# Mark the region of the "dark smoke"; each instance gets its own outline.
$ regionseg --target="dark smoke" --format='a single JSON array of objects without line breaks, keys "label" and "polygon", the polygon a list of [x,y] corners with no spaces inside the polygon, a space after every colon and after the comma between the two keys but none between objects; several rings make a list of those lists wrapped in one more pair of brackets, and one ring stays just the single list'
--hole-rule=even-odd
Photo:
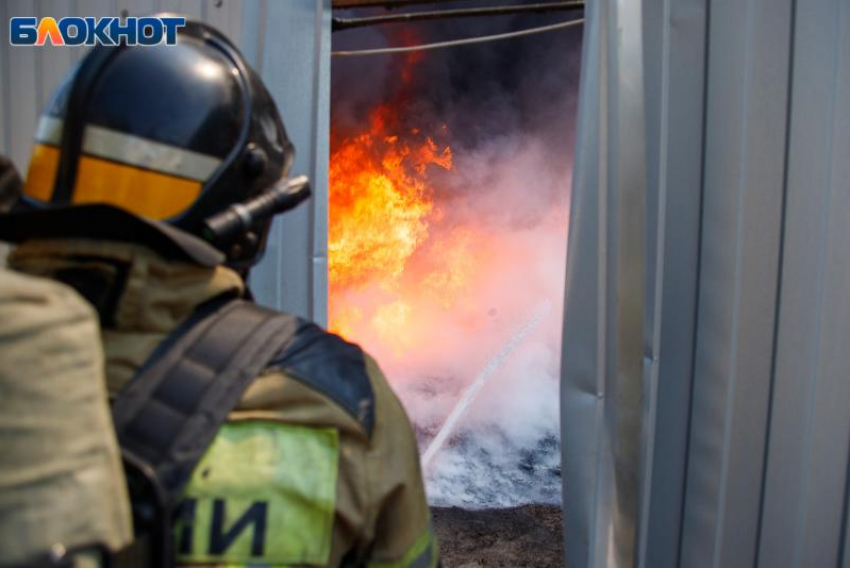
[{"label": "dark smoke", "polygon": [[[411,119],[450,123],[456,142],[473,147],[491,138],[525,132],[551,137],[551,141],[561,143],[557,150],[571,149],[580,61],[581,27],[514,39],[424,52],[411,83],[404,85],[399,80],[400,70],[405,64],[405,54],[356,58],[334,58],[332,64],[332,111],[335,126],[356,128],[376,102],[408,101]],[[576,18],[574,13],[544,14],[433,21],[414,24],[397,24],[336,32],[333,37],[333,50],[348,50],[416,44],[503,33],[552,24]],[[339,13],[352,17],[396,12],[392,10],[375,9]],[[495,0],[482,2],[460,2],[457,7],[496,4]]]}]

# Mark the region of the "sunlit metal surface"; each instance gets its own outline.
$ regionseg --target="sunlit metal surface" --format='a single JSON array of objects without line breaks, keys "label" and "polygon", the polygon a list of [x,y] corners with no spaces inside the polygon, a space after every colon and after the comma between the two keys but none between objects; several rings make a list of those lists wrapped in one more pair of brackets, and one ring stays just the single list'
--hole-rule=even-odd
[{"label": "sunlit metal surface", "polygon": [[330,120],[330,0],[243,0],[243,23],[241,48],[262,77],[275,100],[285,121],[287,132],[297,150],[292,175],[305,174],[311,179],[313,196],[305,205],[276,221],[269,236],[266,257],[253,273],[250,282],[262,303],[311,319],[321,324],[327,324],[327,259],[328,163]]},{"label": "sunlit metal surface", "polygon": [[649,568],[850,568],[850,494],[848,460],[850,441],[850,352],[838,346],[850,331],[848,224],[839,220],[850,216],[850,162],[850,6],[842,0],[743,0],[653,0],[644,2],[644,16],[649,168],[648,202],[655,212],[650,223],[650,281],[647,360],[650,392],[655,394],[648,447],[651,478],[644,487],[639,565]]},{"label": "sunlit metal surface", "polygon": [[605,1],[587,4],[578,136],[570,226],[562,374],[562,431],[566,558],[568,566],[625,568],[635,565],[643,418],[643,337],[645,270],[645,156],[640,3]]}]

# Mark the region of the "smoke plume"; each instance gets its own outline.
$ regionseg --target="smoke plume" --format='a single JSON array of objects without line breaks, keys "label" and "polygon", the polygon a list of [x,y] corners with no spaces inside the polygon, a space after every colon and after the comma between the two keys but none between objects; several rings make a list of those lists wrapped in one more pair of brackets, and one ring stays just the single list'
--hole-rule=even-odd
[{"label": "smoke plume", "polygon": [[[437,151],[451,153],[451,168],[428,165],[415,168],[428,190],[420,197],[433,204],[422,220],[428,227],[390,284],[374,276],[350,285],[331,285],[332,319],[335,305],[355,311],[362,320],[345,333],[375,355],[413,420],[422,450],[428,447],[458,401],[497,354],[542,307],[549,307],[545,315],[500,363],[425,472],[432,503],[476,507],[506,506],[530,502],[558,502],[560,494],[558,403],[561,321],[581,35],[580,27],[515,39],[447,49],[392,55],[334,58],[332,69],[332,161],[335,149],[368,130],[378,107],[393,109],[392,136],[429,137]],[[556,23],[576,16],[552,14],[529,16],[508,16],[351,30],[334,34],[333,50],[351,50],[424,43],[500,33]],[[356,17],[385,11],[343,13]]]}]

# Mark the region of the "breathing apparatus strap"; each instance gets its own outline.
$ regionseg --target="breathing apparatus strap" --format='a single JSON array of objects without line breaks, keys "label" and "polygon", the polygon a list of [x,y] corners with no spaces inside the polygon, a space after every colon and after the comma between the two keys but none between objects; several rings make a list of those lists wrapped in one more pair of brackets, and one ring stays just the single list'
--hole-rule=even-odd
[{"label": "breathing apparatus strap", "polygon": [[123,453],[137,536],[144,535],[149,541],[150,566],[173,566],[171,519],[174,508],[196,466],[230,412],[238,403],[247,387],[268,365],[273,358],[292,343],[299,320],[293,316],[273,311],[242,300],[233,301],[208,307],[178,329],[154,354],[146,364],[118,395],[113,405],[113,416],[117,435]]}]

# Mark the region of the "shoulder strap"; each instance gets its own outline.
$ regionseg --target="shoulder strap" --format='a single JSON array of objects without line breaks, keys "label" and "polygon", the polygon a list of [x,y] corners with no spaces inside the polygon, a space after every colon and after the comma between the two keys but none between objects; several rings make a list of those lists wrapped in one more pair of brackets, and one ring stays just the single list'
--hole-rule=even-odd
[{"label": "shoulder strap", "polygon": [[118,395],[113,405],[113,414],[117,436],[127,462],[144,471],[158,483],[159,498],[169,510],[173,508],[192,472],[230,412],[237,404],[247,387],[278,353],[291,343],[298,325],[298,319],[242,300],[234,300],[177,333],[128,384]]}]

